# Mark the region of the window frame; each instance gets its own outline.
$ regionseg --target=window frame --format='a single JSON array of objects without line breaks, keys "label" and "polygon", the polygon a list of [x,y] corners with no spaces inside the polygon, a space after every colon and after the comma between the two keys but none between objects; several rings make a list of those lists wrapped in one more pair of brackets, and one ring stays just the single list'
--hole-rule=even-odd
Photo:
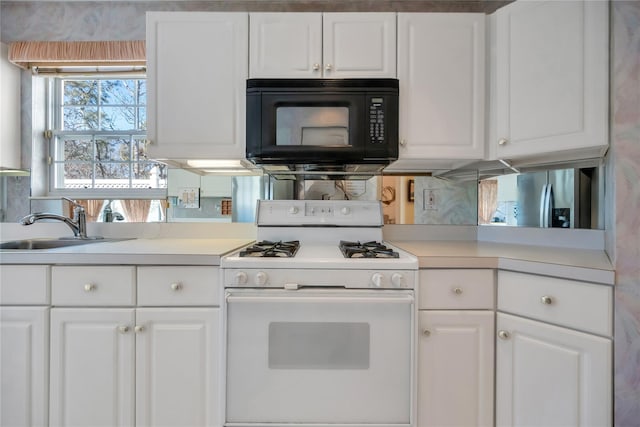
[{"label": "window frame", "polygon": [[[63,116],[64,80],[116,80],[141,79],[146,80],[146,76],[140,75],[115,75],[102,73],[86,74],[69,76],[63,75],[48,77],[46,100],[46,117],[48,131],[44,132],[48,142],[48,159],[47,163],[48,171],[48,195],[54,197],[64,196],[79,199],[167,199],[167,187],[161,188],[131,188],[133,176],[130,172],[128,179],[129,188],[95,188],[95,169],[98,162],[95,157],[95,143],[91,145],[93,150],[91,163],[93,170],[91,176],[92,188],[69,188],[55,187],[64,180],[64,173],[58,175],[56,170],[73,161],[60,160],[56,158],[59,146],[64,144],[61,138],[70,136],[82,139],[119,138],[131,141],[141,140],[145,143],[148,130],[92,130],[72,131],[62,130]],[[107,163],[123,163],[129,165],[129,172],[139,162],[131,155],[129,161],[115,161]],[[165,185],[168,185],[166,176],[169,166],[164,165]],[[139,104],[138,100],[131,106],[138,107],[144,105],[148,108],[146,104]],[[163,163],[148,159],[148,164],[157,163],[163,166]],[[98,112],[103,104],[99,102],[96,106]],[[135,119],[138,120],[138,112]]]}]

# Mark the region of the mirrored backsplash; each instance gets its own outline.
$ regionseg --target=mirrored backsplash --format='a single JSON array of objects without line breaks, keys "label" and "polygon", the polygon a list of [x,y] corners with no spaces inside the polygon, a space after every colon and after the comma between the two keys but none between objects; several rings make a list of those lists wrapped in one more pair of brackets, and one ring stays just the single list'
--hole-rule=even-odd
[{"label": "mirrored backsplash", "polygon": [[[475,225],[604,229],[604,174],[603,165],[571,168],[532,170],[521,173],[493,174],[474,170],[436,171],[413,175],[377,175],[364,180],[328,180],[276,179],[267,175],[241,176],[200,175],[193,171],[181,169],[168,169],[167,198],[162,200],[81,200],[87,209],[89,221],[110,222],[255,222],[256,199],[320,199],[381,200],[385,224]],[[16,222],[27,213],[43,211],[68,215],[69,209],[66,202],[53,198],[35,198],[30,200],[28,191],[29,177],[0,177],[0,214],[3,222]]]}]

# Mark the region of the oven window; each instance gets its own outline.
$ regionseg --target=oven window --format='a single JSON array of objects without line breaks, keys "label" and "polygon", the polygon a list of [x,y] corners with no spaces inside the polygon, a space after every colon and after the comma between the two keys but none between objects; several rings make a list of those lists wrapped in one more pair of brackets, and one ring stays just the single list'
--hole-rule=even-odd
[{"label": "oven window", "polygon": [[276,145],[280,146],[291,145],[320,146],[342,146],[349,145],[348,131],[349,115],[349,108],[342,106],[326,107],[291,106],[287,107],[278,107],[276,114]]},{"label": "oven window", "polygon": [[269,326],[269,369],[368,369],[370,356],[370,327],[369,323],[325,322],[271,322]]}]

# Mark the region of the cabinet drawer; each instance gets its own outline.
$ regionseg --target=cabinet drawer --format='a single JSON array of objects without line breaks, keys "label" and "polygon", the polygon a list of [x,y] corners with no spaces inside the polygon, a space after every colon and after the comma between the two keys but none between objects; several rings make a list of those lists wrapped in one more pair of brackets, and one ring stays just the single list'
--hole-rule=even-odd
[{"label": "cabinet drawer", "polygon": [[138,267],[138,305],[145,306],[219,306],[219,268],[207,266],[181,266],[179,267]]},{"label": "cabinet drawer", "polygon": [[529,317],[556,324],[599,334],[606,335],[612,335],[612,290],[610,286],[594,284],[572,280],[505,271],[499,271],[498,276],[498,310]]},{"label": "cabinet drawer", "polygon": [[0,265],[0,304],[5,305],[48,305],[50,300],[50,281],[49,266],[45,265]]},{"label": "cabinet drawer", "polygon": [[135,267],[118,266],[54,267],[52,269],[52,304],[66,306],[104,306],[135,305]]},{"label": "cabinet drawer", "polygon": [[495,300],[494,269],[459,269],[454,270],[444,269],[422,269],[419,273],[420,278],[419,299],[419,309],[493,309]]}]

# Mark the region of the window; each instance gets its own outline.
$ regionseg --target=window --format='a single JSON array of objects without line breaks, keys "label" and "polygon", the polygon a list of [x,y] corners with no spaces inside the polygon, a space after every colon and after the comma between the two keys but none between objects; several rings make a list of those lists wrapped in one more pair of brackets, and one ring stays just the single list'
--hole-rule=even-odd
[{"label": "window", "polygon": [[133,198],[162,199],[166,197],[166,166],[148,159],[146,152],[146,79],[141,77],[131,78],[97,77],[83,78],[61,78],[53,78],[50,83],[51,112],[49,116],[52,124],[50,155],[50,194],[81,198]]}]

